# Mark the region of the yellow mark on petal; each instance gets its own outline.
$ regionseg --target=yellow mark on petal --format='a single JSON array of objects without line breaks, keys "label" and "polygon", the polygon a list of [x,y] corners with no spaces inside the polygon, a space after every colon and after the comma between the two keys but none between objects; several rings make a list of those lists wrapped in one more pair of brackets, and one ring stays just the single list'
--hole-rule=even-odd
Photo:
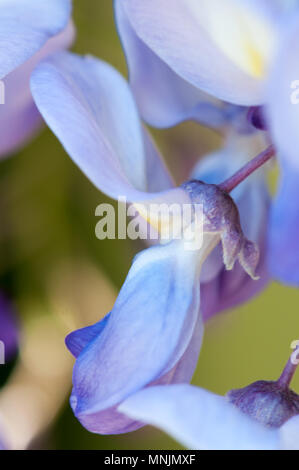
[{"label": "yellow mark on petal", "polygon": [[134,203],[133,205],[142,218],[157,231],[160,235],[168,233],[174,230],[176,225],[174,224],[179,224],[181,221],[181,206],[177,204],[154,204],[146,205],[138,203]]},{"label": "yellow mark on petal", "polygon": [[250,43],[249,43],[245,45],[244,50],[248,60],[248,69],[250,70],[251,74],[257,78],[263,78],[265,74],[265,62],[260,52]]},{"label": "yellow mark on petal", "polygon": [[260,79],[264,77],[273,52],[275,33],[273,26],[265,16],[259,11],[248,5],[242,4],[235,0],[201,0],[198,5],[195,11],[196,18],[211,38],[229,59],[243,71],[248,74],[256,78]]},{"label": "yellow mark on petal", "polygon": [[161,221],[159,217],[156,213],[151,213],[145,205],[137,203],[133,203],[135,204],[132,204],[137,211],[143,219],[155,229],[159,233],[161,233]]},{"label": "yellow mark on petal", "polygon": [[[192,204],[170,203],[154,203],[146,204],[134,203],[132,205],[146,222],[157,231],[161,240],[168,240],[181,238],[182,234],[187,234],[187,227],[190,227],[193,222],[194,225],[195,219],[195,210]],[[198,220],[201,221],[202,207],[201,205],[197,205],[196,210],[198,213]]]}]

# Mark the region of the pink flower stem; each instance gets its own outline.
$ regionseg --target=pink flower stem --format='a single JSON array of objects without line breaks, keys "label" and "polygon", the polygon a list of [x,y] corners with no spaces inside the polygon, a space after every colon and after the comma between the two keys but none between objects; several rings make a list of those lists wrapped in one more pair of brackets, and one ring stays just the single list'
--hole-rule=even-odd
[{"label": "pink flower stem", "polygon": [[222,183],[217,186],[225,192],[230,192],[250,175],[264,164],[274,156],[276,152],[274,146],[270,144],[270,146],[250,161],[246,164],[239,170],[233,175]]},{"label": "pink flower stem", "polygon": [[298,366],[298,359],[296,353],[299,353],[299,345],[294,352],[293,352],[284,369],[279,379],[278,380],[278,384],[284,388],[289,388],[291,382]]}]

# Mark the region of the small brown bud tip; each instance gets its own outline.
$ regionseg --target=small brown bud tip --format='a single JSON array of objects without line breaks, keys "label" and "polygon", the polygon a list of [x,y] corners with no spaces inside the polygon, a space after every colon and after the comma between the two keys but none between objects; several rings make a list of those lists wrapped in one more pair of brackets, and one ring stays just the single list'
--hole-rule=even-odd
[{"label": "small brown bud tip", "polygon": [[290,389],[280,386],[278,382],[268,381],[258,381],[242,389],[238,389],[229,391],[226,396],[227,400],[235,406],[241,411],[262,424],[271,428],[277,428],[281,426],[288,420],[294,416],[299,414],[299,396]]},{"label": "small brown bud tip", "polygon": [[255,270],[257,266],[259,258],[259,249],[256,244],[246,239],[242,231],[238,209],[231,196],[216,185],[212,184],[208,184],[194,179],[183,184],[182,187],[188,194],[193,204],[202,204],[204,216],[204,224],[203,228],[204,232],[217,233],[220,235],[223,251],[223,261],[227,270],[233,269],[235,261],[238,259],[241,265],[248,274],[254,279],[258,279],[255,275]]}]

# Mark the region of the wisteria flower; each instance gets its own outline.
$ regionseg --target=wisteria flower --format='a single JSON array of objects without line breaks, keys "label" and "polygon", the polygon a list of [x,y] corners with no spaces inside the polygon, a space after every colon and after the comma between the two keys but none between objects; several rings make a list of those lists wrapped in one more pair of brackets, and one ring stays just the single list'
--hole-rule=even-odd
[{"label": "wisteria flower", "polygon": [[299,450],[299,396],[289,388],[290,382],[296,367],[290,360],[279,380],[275,382],[258,381],[242,389],[230,391],[225,398],[212,393],[206,390],[185,384],[152,387],[141,391],[130,397],[120,405],[119,410],[129,417],[151,424],[165,431],[187,447],[192,449],[211,450]]},{"label": "wisteria flower", "polygon": [[197,89],[202,90],[226,102],[244,106],[257,106],[265,102],[267,74],[274,58],[282,13],[279,5],[269,1],[205,0],[199,2],[195,0],[174,0],[170,11],[167,0],[159,0],[139,2],[135,0],[123,0],[123,9],[129,22],[135,33],[156,55],[182,78]]},{"label": "wisteria flower", "polygon": [[[168,0],[152,1],[125,0],[116,4],[119,28],[128,60],[133,88],[141,108],[149,120],[156,125],[169,125],[186,118],[196,118],[195,111],[202,96],[198,97],[199,90],[234,106],[251,107],[249,117],[256,126],[270,131],[270,137],[277,146],[282,170],[282,182],[272,208],[269,235],[269,266],[274,276],[287,283],[299,285],[299,251],[296,247],[299,221],[298,214],[292,202],[298,199],[297,181],[299,174],[297,148],[298,97],[297,34],[299,26],[299,10],[296,2],[270,1],[205,0],[198,2],[194,0],[173,0],[170,11]],[[149,70],[154,70],[153,75],[164,73],[169,75],[169,80],[160,80],[164,84],[175,83],[176,91],[170,94],[176,105],[169,106],[167,101],[166,106],[171,116],[160,122],[151,118],[151,103],[144,103],[145,97],[156,93],[156,101],[151,98],[151,102],[160,102],[161,90],[155,81],[139,80],[139,76],[150,75]],[[281,263],[276,262],[282,251],[284,255]],[[141,72],[140,66],[143,56],[145,64]],[[145,53],[140,56],[139,49],[144,47]],[[156,86],[149,87],[148,82]]]},{"label": "wisteria flower", "polygon": [[[62,55],[40,65],[33,75],[32,84],[33,94],[42,113],[49,125],[59,138],[70,155],[88,177],[99,189],[115,199],[120,195],[125,195],[128,201],[157,202],[186,202],[185,195],[178,189],[169,193],[167,189],[173,188],[172,179],[166,169],[144,130],[141,140],[141,125],[132,95],[123,79],[108,66],[91,58],[80,58],[73,55]],[[191,174],[190,179],[198,179],[214,185],[232,174],[264,147],[265,143],[261,136],[253,135],[246,138],[234,131],[227,139],[224,150],[208,156],[200,162]],[[220,273],[216,284],[203,287],[214,291],[213,305],[206,309],[215,312],[230,306],[229,299],[235,291],[240,299],[258,291],[268,280],[263,252],[258,268],[260,281],[252,282],[237,265],[229,274],[222,270],[223,264],[221,248],[209,258],[208,267],[203,269],[202,278],[204,282],[210,281]],[[265,171],[261,170],[250,177],[232,192],[238,206],[246,237],[255,241],[262,249],[264,244],[269,199],[263,175]],[[58,101],[68,97],[67,105],[59,110]],[[104,148],[99,140],[102,133],[102,139],[107,134]],[[85,96],[85,102],[77,100],[78,95]],[[150,192],[137,192],[136,187]],[[48,79],[53,83],[49,91]],[[220,296],[222,305],[218,307]],[[154,193],[164,190],[163,194]],[[219,277],[223,278],[223,282],[219,282]],[[106,148],[108,141],[111,148]],[[122,172],[118,176],[116,170]]]},{"label": "wisteria flower", "polygon": [[146,250],[137,256],[111,313],[95,325],[70,334],[65,342],[76,358],[73,377],[72,409],[83,425],[93,432],[110,433],[126,432],[138,428],[141,424],[121,416],[115,409],[123,399],[143,387],[159,383],[189,382],[193,373],[199,352],[203,331],[200,303],[199,281],[202,264],[216,245],[222,241],[224,263],[227,269],[232,269],[237,259],[248,274],[253,277],[259,258],[258,247],[243,235],[236,205],[227,193],[215,185],[192,180],[176,188],[142,124],[129,86],[117,71],[105,63],[91,57],[84,58],[68,53],[59,53],[39,65],[33,73],[31,87],[35,101],[46,122],[60,140],[71,157],[97,187],[113,198],[123,195],[140,209],[152,202],[200,204],[203,208],[203,244],[194,250],[185,250],[184,240],[172,240],[168,244],[155,246]]},{"label": "wisteria flower", "polygon": [[74,34],[74,29],[70,22],[71,8],[71,0],[0,0],[0,7],[0,67],[1,93],[0,116],[0,156],[5,155],[15,150],[25,142],[38,128],[42,121],[31,96],[29,81],[31,73],[37,63],[43,58],[58,50],[66,48],[71,44]]}]

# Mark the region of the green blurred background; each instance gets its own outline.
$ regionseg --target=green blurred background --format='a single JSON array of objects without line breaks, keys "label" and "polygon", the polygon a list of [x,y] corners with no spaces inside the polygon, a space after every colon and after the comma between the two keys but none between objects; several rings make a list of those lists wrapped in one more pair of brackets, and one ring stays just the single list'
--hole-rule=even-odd
[{"label": "green blurred background", "polygon": [[[143,247],[128,240],[97,240],[94,233],[96,222],[95,207],[108,199],[91,185],[67,156],[59,143],[49,130],[45,130],[23,150],[0,164],[0,210],[1,216],[0,239],[0,268],[1,284],[14,300],[24,332],[40,317],[53,320],[62,333],[59,354],[49,351],[49,365],[53,366],[69,354],[63,345],[63,335],[71,329],[72,316],[76,316],[76,326],[91,323],[89,309],[93,310],[93,316],[103,317],[106,291],[102,283],[97,284],[97,273],[102,280],[103,273],[118,290],[127,274],[133,255]],[[238,388],[259,379],[272,379],[277,378],[290,353],[290,342],[299,338],[299,291],[273,283],[257,298],[246,305],[213,319],[207,326],[203,347],[193,383],[221,394],[233,388]],[[179,445],[162,433],[149,427],[124,436],[97,436],[86,431],[73,416],[67,401],[70,384],[70,371],[63,378],[66,388],[62,400],[65,404],[53,414],[52,422],[32,443],[32,448],[53,449],[177,449]],[[109,62],[126,75],[126,65],[114,24],[112,1],[74,0],[74,12],[77,34],[74,50],[79,53],[95,55]],[[193,123],[188,123],[166,131],[152,131],[171,169],[178,181],[184,180],[195,161],[207,152],[218,147],[220,143],[217,135]],[[2,381],[8,373],[13,374],[13,364],[1,369]],[[293,383],[293,387],[299,394],[299,373]],[[54,375],[45,378],[53,387]]]}]

